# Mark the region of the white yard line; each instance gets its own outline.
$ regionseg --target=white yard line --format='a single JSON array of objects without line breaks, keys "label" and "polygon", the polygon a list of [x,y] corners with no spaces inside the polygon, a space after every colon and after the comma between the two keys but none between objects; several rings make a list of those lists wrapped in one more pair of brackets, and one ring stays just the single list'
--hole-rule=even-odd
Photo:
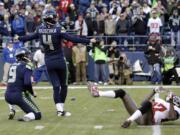
[{"label": "white yard line", "polygon": [[155,135],[161,135],[161,127],[158,125],[154,125],[156,126],[152,126],[152,134]]},{"label": "white yard line", "polygon": [[[143,88],[151,89],[157,87],[157,85],[152,86],[154,85],[142,85],[144,86],[140,85],[134,85],[128,86],[124,85],[120,86],[115,86],[111,85],[113,86],[99,86],[97,87],[101,89],[102,88],[109,89],[113,89],[117,88],[115,89],[119,88],[132,89],[145,89]],[[74,86],[70,85],[69,87],[68,85],[68,89],[85,89],[88,87],[84,85],[82,86]],[[35,86],[32,88],[37,89],[52,89],[52,86]],[[170,86],[162,86],[165,88],[180,88],[180,86],[172,85]],[[7,88],[5,87],[0,87],[0,90],[4,90]]]}]

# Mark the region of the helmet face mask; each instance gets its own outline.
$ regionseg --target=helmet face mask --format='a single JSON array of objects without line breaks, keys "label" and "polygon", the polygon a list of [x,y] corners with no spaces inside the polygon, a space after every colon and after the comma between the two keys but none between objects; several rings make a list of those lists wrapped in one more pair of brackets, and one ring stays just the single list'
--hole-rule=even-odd
[{"label": "helmet face mask", "polygon": [[26,48],[20,48],[16,50],[15,55],[17,61],[22,61],[27,62],[31,61],[29,55],[30,55],[30,51]]}]

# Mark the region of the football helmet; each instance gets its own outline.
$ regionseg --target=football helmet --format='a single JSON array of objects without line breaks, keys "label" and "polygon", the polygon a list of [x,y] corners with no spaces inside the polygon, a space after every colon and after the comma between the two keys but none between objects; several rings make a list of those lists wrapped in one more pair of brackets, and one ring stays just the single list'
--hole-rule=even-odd
[{"label": "football helmet", "polygon": [[169,102],[170,102],[170,99],[172,99],[172,103],[176,106],[180,108],[180,97],[171,93],[170,92],[166,98],[166,101]]},{"label": "football helmet", "polygon": [[15,53],[16,60],[19,61],[24,61],[27,62],[25,61],[29,62],[30,61],[30,57],[28,56],[30,56],[30,52],[27,48],[23,47],[18,49],[17,49]]},{"label": "football helmet", "polygon": [[56,22],[57,14],[55,10],[47,10],[43,13],[43,17],[42,18],[45,24],[48,25],[52,26],[56,24]]}]

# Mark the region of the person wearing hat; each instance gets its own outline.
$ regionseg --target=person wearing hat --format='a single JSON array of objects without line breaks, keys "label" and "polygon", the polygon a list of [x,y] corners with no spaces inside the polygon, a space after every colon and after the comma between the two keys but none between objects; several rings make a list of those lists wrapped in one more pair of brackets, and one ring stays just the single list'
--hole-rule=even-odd
[{"label": "person wearing hat", "polygon": [[172,14],[169,19],[169,24],[171,32],[171,45],[174,46],[178,44],[179,46],[180,44],[180,17],[178,11],[179,10],[174,10]]},{"label": "person wearing hat", "polygon": [[152,12],[152,16],[153,17],[149,18],[147,26],[148,26],[150,34],[151,33],[160,33],[161,31],[161,27],[163,26],[162,23],[161,19],[157,16],[157,12],[154,8],[154,10],[152,10],[151,14]]},{"label": "person wearing hat", "polygon": [[11,64],[15,63],[16,62],[15,53],[15,49],[13,47],[13,42],[10,40],[7,45],[3,50],[2,56],[3,58],[4,64],[3,77],[2,81],[0,85],[5,86],[6,86],[7,82],[8,72]]}]

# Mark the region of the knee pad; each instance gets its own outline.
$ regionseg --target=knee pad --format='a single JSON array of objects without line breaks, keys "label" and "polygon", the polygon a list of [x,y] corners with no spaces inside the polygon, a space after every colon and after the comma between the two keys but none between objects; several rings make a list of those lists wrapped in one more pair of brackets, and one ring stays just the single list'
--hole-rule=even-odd
[{"label": "knee pad", "polygon": [[35,113],[35,120],[40,120],[41,118],[41,112],[37,112],[39,113]]},{"label": "knee pad", "polygon": [[142,114],[144,114],[152,109],[152,103],[150,101],[146,101],[146,103],[145,101],[139,109],[140,110]]},{"label": "knee pad", "polygon": [[117,90],[113,91],[115,92],[115,98],[119,98],[117,97],[123,98],[126,94],[126,92],[122,89]]}]

